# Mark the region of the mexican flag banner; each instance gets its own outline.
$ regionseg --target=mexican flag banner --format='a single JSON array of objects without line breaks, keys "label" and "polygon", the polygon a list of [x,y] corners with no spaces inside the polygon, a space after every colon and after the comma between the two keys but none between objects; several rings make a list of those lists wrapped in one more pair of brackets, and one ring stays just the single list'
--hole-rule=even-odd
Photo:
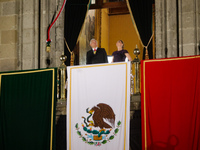
[{"label": "mexican flag banner", "polygon": [[95,150],[93,149],[102,150],[110,149],[129,150],[129,132],[130,110],[130,62],[122,62],[124,63],[101,64],[95,65],[79,66],[67,67],[68,74],[67,115],[67,150]]}]

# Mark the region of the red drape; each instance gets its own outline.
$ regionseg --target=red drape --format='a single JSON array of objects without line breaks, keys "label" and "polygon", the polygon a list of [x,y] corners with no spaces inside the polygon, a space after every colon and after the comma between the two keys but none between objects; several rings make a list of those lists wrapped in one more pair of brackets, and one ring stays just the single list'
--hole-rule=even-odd
[{"label": "red drape", "polygon": [[200,56],[195,56],[191,57],[186,57],[165,59],[161,59],[142,61],[141,69],[142,71],[142,98],[141,102],[142,122],[142,149],[149,150],[200,150]]}]

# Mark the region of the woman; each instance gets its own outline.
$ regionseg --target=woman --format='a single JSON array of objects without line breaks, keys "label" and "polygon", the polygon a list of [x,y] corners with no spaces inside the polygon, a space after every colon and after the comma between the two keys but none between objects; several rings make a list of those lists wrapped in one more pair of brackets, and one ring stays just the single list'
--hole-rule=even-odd
[{"label": "woman", "polygon": [[124,44],[122,40],[118,40],[120,41],[117,41],[116,45],[118,50],[114,52],[113,51],[112,57],[113,55],[113,59],[112,62],[121,62],[125,61],[126,57],[127,57],[129,61],[132,61],[132,59],[128,52],[129,51],[122,49],[124,48]]}]

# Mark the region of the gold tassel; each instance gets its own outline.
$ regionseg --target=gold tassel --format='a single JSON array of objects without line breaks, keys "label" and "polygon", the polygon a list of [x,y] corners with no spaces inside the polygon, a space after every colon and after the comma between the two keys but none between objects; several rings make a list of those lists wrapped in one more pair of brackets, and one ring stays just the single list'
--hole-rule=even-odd
[{"label": "gold tassel", "polygon": [[146,51],[145,54],[145,60],[149,60],[149,56],[147,46],[145,46]]},{"label": "gold tassel", "polygon": [[65,43],[67,48],[71,55],[70,64],[70,66],[73,66],[74,64],[74,52],[70,50],[70,49],[65,38],[64,39]]},{"label": "gold tassel", "polygon": [[70,66],[74,66],[74,52],[71,52],[71,53]]}]

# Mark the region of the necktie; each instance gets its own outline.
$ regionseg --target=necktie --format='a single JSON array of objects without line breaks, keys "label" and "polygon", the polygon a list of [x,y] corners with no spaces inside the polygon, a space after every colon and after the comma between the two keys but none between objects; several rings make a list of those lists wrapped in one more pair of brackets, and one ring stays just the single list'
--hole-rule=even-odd
[{"label": "necktie", "polygon": [[96,54],[96,49],[94,49],[94,54]]}]

